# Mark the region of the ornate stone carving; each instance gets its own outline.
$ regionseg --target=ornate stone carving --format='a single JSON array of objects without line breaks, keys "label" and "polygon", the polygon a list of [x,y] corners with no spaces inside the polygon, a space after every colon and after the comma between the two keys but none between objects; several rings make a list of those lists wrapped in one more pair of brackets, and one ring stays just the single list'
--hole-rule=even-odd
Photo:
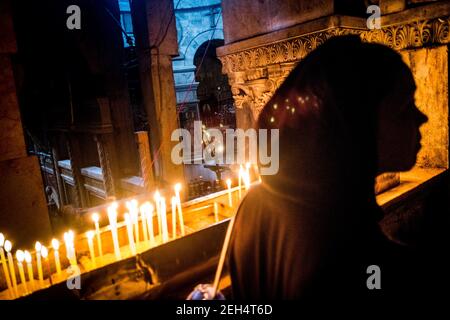
[{"label": "ornate stone carving", "polygon": [[383,27],[379,30],[371,30],[346,27],[335,27],[295,37],[261,46],[246,49],[219,57],[223,66],[223,72],[228,75],[236,108],[250,108],[256,120],[260,111],[295,65],[311,51],[328,39],[337,35],[355,34],[360,35],[362,41],[383,43],[397,50],[449,43],[450,39],[449,29],[450,16],[432,19],[416,21]]}]

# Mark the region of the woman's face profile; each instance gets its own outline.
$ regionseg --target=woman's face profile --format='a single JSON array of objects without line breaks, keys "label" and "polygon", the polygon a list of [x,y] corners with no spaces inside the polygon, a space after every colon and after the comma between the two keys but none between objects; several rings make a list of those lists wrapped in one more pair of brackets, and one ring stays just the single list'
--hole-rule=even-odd
[{"label": "woman's face profile", "polygon": [[378,160],[378,173],[410,170],[415,165],[417,155],[421,147],[421,136],[419,128],[429,119],[416,107],[414,97],[416,88],[415,82],[409,69],[404,67],[397,82],[388,96],[381,104],[378,110],[377,142]]}]

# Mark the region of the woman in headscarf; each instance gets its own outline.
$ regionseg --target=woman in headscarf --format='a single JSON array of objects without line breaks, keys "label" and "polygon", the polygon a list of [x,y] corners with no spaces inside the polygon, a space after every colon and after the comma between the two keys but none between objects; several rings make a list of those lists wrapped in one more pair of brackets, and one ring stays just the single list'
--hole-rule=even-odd
[{"label": "woman in headscarf", "polygon": [[[406,250],[388,240],[378,225],[383,214],[375,199],[374,184],[376,175],[386,172],[406,171],[414,166],[420,146],[419,127],[428,120],[416,107],[414,101],[415,85],[411,72],[396,52],[383,45],[364,43],[356,35],[331,38],[300,61],[261,112],[258,121],[259,129],[279,129],[279,170],[277,174],[262,176],[262,183],[251,189],[243,200],[237,214],[228,257],[234,299],[292,299],[397,294],[409,283],[400,264],[407,261]],[[381,290],[368,290],[368,279],[374,271],[370,265],[379,266],[381,273]]]}]

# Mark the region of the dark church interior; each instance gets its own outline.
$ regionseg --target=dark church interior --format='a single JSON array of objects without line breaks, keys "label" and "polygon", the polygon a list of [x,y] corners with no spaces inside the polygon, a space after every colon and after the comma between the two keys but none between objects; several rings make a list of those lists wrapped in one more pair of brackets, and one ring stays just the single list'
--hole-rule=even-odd
[{"label": "dark church interior", "polygon": [[[327,299],[321,287],[338,274],[327,274],[341,258],[350,264],[364,246],[353,246],[359,236],[365,239],[366,225],[353,212],[369,217],[367,204],[381,215],[373,226],[385,242],[409,252],[423,265],[424,288],[417,291],[425,296],[447,286],[450,216],[449,137],[449,78],[450,1],[440,0],[49,0],[42,1],[2,0],[0,4],[0,295],[0,300],[287,300],[308,297]],[[408,165],[404,165],[409,143],[403,135],[409,124],[406,114],[397,116],[394,111],[365,111],[364,107],[383,105],[382,91],[395,107],[404,104],[402,93],[407,86],[421,120],[415,117],[420,143]],[[234,159],[261,144],[261,129],[280,131],[279,173],[264,176],[262,159],[247,157],[243,162],[226,162],[223,154]],[[383,276],[384,266],[371,261],[354,282],[358,290],[379,298],[398,277]],[[365,132],[370,114],[377,119],[377,150],[370,154],[371,142],[361,143],[363,134],[352,132],[347,146],[347,135],[339,131],[347,120]],[[378,167],[364,187],[360,173],[374,161]],[[348,68],[344,67],[352,49],[361,51]],[[395,63],[410,76],[402,78],[393,71]],[[341,110],[348,100],[359,107]],[[373,158],[359,158],[358,147]],[[336,130],[334,135],[319,130],[316,126]],[[278,161],[272,145],[270,161]],[[310,127],[319,133],[308,137]],[[298,246],[295,241],[313,245]],[[367,186],[369,197],[361,190]]]}]

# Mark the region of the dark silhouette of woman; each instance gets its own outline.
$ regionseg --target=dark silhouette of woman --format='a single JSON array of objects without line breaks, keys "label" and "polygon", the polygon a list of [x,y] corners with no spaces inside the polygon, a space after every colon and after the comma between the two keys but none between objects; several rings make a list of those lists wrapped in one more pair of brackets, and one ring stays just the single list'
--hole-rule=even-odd
[{"label": "dark silhouette of woman", "polygon": [[[428,120],[416,107],[414,102],[415,84],[411,72],[396,52],[379,44],[363,43],[356,35],[331,38],[300,61],[264,108],[258,119],[258,127],[264,129],[280,129],[279,171],[276,175],[262,176],[262,183],[252,188],[243,200],[237,214],[228,257],[234,299],[289,299],[366,297],[375,296],[391,297],[404,292],[417,285],[410,276],[416,262],[407,249],[388,240],[377,224],[383,215],[375,200],[374,187],[375,176],[381,173],[410,170],[414,165],[420,145],[419,127]],[[380,268],[381,289],[368,289],[377,282],[367,279],[374,273],[367,268],[374,265]]]}]

